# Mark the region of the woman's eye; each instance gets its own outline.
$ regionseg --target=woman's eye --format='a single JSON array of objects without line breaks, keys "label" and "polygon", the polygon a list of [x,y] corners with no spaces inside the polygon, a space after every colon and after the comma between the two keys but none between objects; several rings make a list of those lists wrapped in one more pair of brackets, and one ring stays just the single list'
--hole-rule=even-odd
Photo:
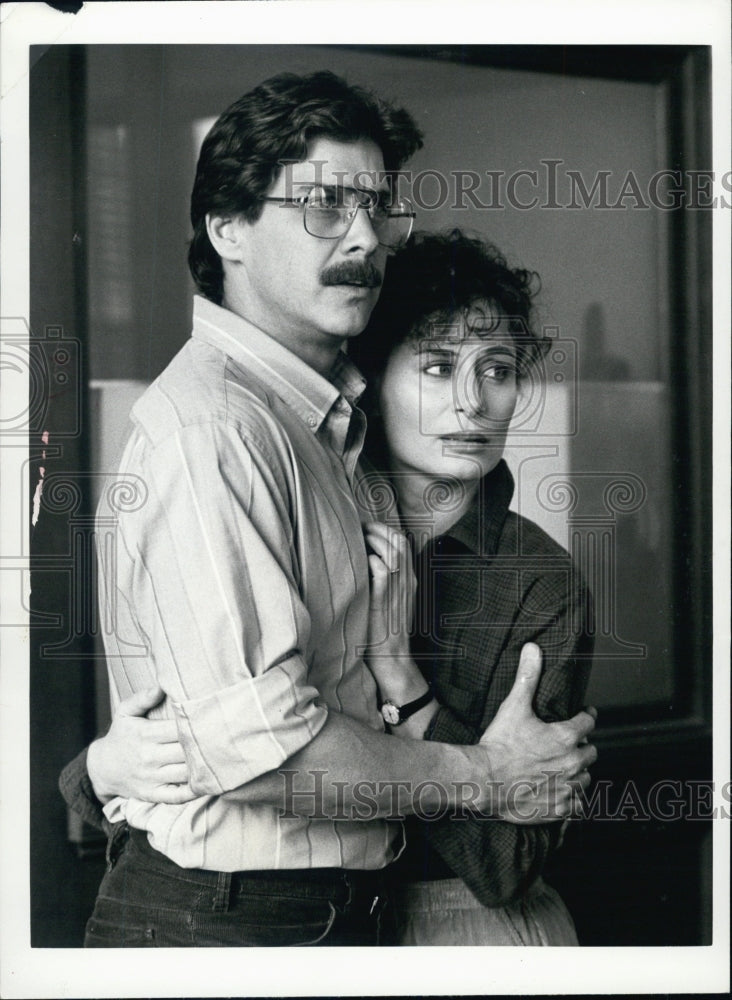
[{"label": "woman's eye", "polygon": [[446,361],[442,362],[435,362],[428,365],[423,369],[426,374],[436,377],[450,377],[453,372],[453,363]]},{"label": "woman's eye", "polygon": [[507,363],[499,363],[495,362],[480,369],[477,374],[479,379],[499,382],[503,382],[515,378],[516,370],[514,365]]}]

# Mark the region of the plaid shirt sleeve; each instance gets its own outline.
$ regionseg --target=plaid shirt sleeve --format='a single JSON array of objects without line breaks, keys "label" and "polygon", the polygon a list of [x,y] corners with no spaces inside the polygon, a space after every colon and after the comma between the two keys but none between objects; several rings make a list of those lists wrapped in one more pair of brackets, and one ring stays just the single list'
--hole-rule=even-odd
[{"label": "plaid shirt sleeve", "polygon": [[[509,692],[516,674],[522,646],[528,641],[537,642],[544,654],[543,670],[534,706],[537,715],[546,721],[555,721],[569,717],[581,708],[589,675],[592,649],[590,630],[590,597],[575,570],[563,573],[537,574],[523,595],[518,612],[493,670],[479,725],[471,725],[444,704],[437,713],[426,735],[429,739],[453,743],[476,743],[493,718],[501,702]],[[563,824],[557,821],[541,825],[524,826],[467,813],[464,817],[449,817],[429,824],[427,835],[431,845],[485,906],[498,907],[518,899],[542,871],[549,855],[560,844]],[[536,628],[538,618],[550,623]]]},{"label": "plaid shirt sleeve", "polygon": [[59,777],[59,789],[68,807],[92,827],[99,829],[109,834],[112,826],[103,813],[102,804],[96,797],[87,769],[87,747],[70,762],[63,769]]}]

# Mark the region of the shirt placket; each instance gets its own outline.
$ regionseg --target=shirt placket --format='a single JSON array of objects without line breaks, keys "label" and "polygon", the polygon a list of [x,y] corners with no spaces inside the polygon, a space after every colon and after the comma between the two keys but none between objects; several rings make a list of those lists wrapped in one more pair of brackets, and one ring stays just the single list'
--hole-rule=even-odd
[{"label": "shirt placket", "polygon": [[355,484],[355,474],[365,435],[365,419],[361,411],[352,408],[344,397],[340,396],[333,405],[322,426],[322,431],[329,450],[336,460],[341,472],[345,474],[347,490],[352,498]]}]

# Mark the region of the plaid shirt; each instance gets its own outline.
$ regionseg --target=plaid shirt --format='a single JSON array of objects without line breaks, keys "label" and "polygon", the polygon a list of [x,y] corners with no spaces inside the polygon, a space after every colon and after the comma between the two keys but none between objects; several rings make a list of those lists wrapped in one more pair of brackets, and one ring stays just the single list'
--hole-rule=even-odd
[{"label": "plaid shirt", "polygon": [[[538,717],[551,722],[568,718],[581,708],[591,666],[591,612],[588,591],[567,553],[536,525],[508,509],[515,488],[511,474],[503,460],[481,483],[480,493],[469,511],[448,532],[428,545],[418,557],[417,635],[412,652],[441,705],[426,735],[428,739],[455,744],[476,744],[513,685],[523,644],[532,640],[543,650],[543,669],[534,707]],[[426,821],[409,820],[407,827],[407,849],[392,870],[402,879],[415,881],[459,876],[484,905],[497,907],[519,898],[541,872],[549,853],[558,844],[562,823],[524,826],[469,815]]]}]

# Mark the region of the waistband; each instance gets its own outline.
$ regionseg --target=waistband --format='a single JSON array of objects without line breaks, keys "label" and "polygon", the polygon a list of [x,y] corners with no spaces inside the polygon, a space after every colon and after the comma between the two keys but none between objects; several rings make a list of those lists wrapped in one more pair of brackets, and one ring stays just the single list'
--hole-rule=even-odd
[{"label": "waistband", "polygon": [[[486,910],[461,879],[452,879],[436,879],[428,881],[410,882],[392,887],[391,896],[395,903],[411,910],[438,911],[449,909]],[[542,878],[538,877],[525,891],[521,897],[524,902],[533,899],[546,892],[548,888]]]},{"label": "waistband", "polygon": [[257,894],[330,899],[342,897],[344,901],[353,900],[355,896],[373,897],[384,895],[386,890],[385,870],[370,870],[327,868],[275,869],[251,869],[226,873],[201,869],[183,869],[149,844],[146,831],[130,828],[130,841],[134,850],[145,857],[156,869],[172,877],[214,886],[225,879],[234,892]]}]

